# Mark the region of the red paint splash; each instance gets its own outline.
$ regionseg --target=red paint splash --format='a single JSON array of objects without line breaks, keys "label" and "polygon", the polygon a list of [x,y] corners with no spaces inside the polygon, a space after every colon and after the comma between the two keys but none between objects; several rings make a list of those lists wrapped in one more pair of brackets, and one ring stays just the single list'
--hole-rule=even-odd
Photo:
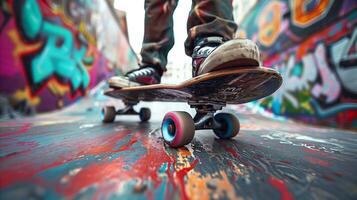
[{"label": "red paint splash", "polygon": [[68,183],[65,187],[61,186],[57,187],[57,189],[64,193],[68,197],[72,197],[78,192],[92,185],[97,184],[98,190],[102,195],[106,191],[103,191],[103,187],[108,189],[109,191],[115,188],[107,188],[109,181],[121,181],[129,179],[128,173],[122,166],[126,165],[122,159],[118,158],[114,162],[100,163],[94,163],[84,168],[76,175],[70,179]]},{"label": "red paint splash", "polygon": [[[168,178],[168,182],[170,183],[174,183],[174,179],[173,174],[172,174],[170,169],[171,165],[171,163],[168,163],[168,165],[166,171],[165,171]],[[168,187],[166,187],[165,194],[165,199],[170,199],[172,195],[170,193],[170,188]],[[174,193],[176,189],[174,186],[173,190],[174,188]]]},{"label": "red paint splash", "polygon": [[[17,130],[3,133],[0,134],[0,138],[1,137],[16,136],[26,133],[30,130],[31,126],[31,124],[29,123],[23,123]],[[11,122],[9,126],[15,126]],[[1,125],[3,125],[2,123]]]},{"label": "red paint splash", "polygon": [[[130,147],[137,142],[140,141],[142,146],[145,147],[146,151],[138,160],[133,163],[127,163],[121,156],[109,162],[98,163],[94,163],[84,168],[77,174],[71,178],[65,186],[59,185],[57,189],[68,197],[73,197],[78,192],[93,185],[97,185],[96,196],[101,197],[106,194],[118,189],[118,185],[134,180],[149,181],[152,183],[154,188],[159,187],[164,179],[160,176],[159,169],[166,163],[168,168],[165,172],[168,178],[168,182],[167,185],[172,187],[173,191],[166,189],[165,196],[172,196],[179,188],[181,199],[188,199],[184,186],[184,178],[190,170],[194,168],[198,162],[198,160],[194,160],[189,167],[178,170],[175,169],[176,163],[176,154],[171,154],[171,151],[167,152],[164,145],[143,135],[141,132],[136,132],[129,141],[118,149],[114,149],[111,147],[101,147],[95,148],[86,153],[97,153],[105,151],[114,152],[131,149]],[[151,190],[147,190],[146,194],[149,199],[153,199],[153,194]],[[173,168],[174,172],[170,172]],[[112,183],[111,186],[107,184]]]},{"label": "red paint splash", "polygon": [[[0,170],[1,175],[0,184],[0,188],[8,186],[16,182],[30,180],[42,185],[51,184],[55,184],[56,192],[70,198],[87,188],[94,186],[96,188],[95,197],[102,198],[113,191],[117,191],[121,184],[134,180],[139,180],[152,183],[153,188],[158,188],[165,181],[166,186],[165,196],[171,197],[179,191],[179,196],[183,199],[188,199],[185,189],[185,177],[189,171],[193,169],[197,164],[199,160],[194,160],[189,167],[181,169],[177,168],[177,150],[170,149],[166,149],[160,139],[146,136],[142,131],[133,132],[127,130],[112,134],[104,134],[97,137],[88,138],[80,142],[76,139],[68,139],[52,144],[49,148],[41,150],[36,157],[33,156],[35,149],[24,153],[20,156],[28,158],[23,162],[15,166],[7,162],[6,167]],[[95,162],[83,167],[75,174],[67,177],[66,183],[57,182],[55,183],[50,183],[40,178],[36,178],[36,175],[46,170],[60,166],[89,155],[99,155],[104,156],[101,162]],[[129,162],[122,157],[111,159],[110,156],[117,152],[133,150],[132,145],[139,143],[144,148],[143,153],[134,163]],[[118,142],[123,140],[130,136],[129,142],[118,147]],[[145,192],[148,198],[153,198],[153,191],[149,189]],[[59,149],[67,149],[58,155],[52,154]],[[165,172],[160,172],[160,170],[165,163],[168,167]],[[166,174],[167,179],[162,178],[162,173]],[[18,144],[24,145],[23,142]]]},{"label": "red paint splash", "polygon": [[91,146],[91,148],[82,148],[86,150],[84,150],[79,152],[78,154],[81,155],[97,155],[107,153],[115,153],[127,150],[130,150],[133,144],[134,144],[138,141],[137,136],[136,138],[134,133],[134,135],[129,141],[129,142],[123,145],[119,148],[115,150],[115,147],[118,141],[122,140],[122,139],[127,136],[132,132],[128,131],[124,131],[117,134],[113,134],[108,137],[103,138],[102,142],[104,142],[100,145],[93,143],[95,142],[99,143],[95,140],[88,141],[88,144],[86,140],[84,142],[86,146]]},{"label": "red paint splash", "polygon": [[59,166],[65,163],[65,161],[57,161],[52,163],[43,165],[36,168],[33,167],[34,163],[28,162],[20,164],[19,163],[16,167],[5,169],[0,170],[1,175],[0,182],[0,188],[2,188],[12,184],[18,181],[24,180],[28,180],[36,174],[47,169],[48,169]]},{"label": "red paint splash", "polygon": [[327,157],[330,157],[330,154],[326,152],[323,152],[317,149],[313,149],[304,147],[301,147],[304,152],[309,153],[315,154]]},{"label": "red paint splash", "polygon": [[178,185],[180,189],[181,194],[181,198],[184,200],[188,200],[189,199],[186,193],[185,186],[184,178],[187,174],[190,171],[195,167],[198,162],[198,160],[196,159],[191,163],[190,167],[184,168],[176,172],[174,177],[175,177],[178,183]]},{"label": "red paint splash", "polygon": [[[252,167],[255,171],[260,172],[264,172],[264,168],[263,170],[262,168],[250,163],[243,160],[239,154],[234,148],[230,147],[226,144],[225,143],[224,141],[220,140],[219,141],[219,142],[226,151],[228,152],[235,158],[244,165],[248,167]],[[262,158],[264,157],[260,155],[261,159]],[[258,154],[257,156],[259,157]]]},{"label": "red paint splash", "polygon": [[[38,143],[34,142],[35,141],[27,142],[19,142],[16,140],[12,138],[11,138],[7,141],[7,144],[0,144],[0,150],[2,147],[9,146],[12,148],[22,147],[21,148],[21,150],[18,150],[6,155],[2,157],[0,157],[0,163],[2,163],[8,160],[21,155],[24,154],[29,153],[35,148],[38,146]],[[13,144],[8,144],[11,142]]]},{"label": "red paint splash", "polygon": [[292,200],[294,199],[291,193],[289,192],[287,187],[285,183],[281,180],[272,176],[270,176],[268,180],[268,182],[280,192],[281,196],[281,200]]},{"label": "red paint splash", "polygon": [[328,167],[332,165],[327,161],[322,160],[320,159],[307,156],[304,156],[304,159],[313,164],[318,165],[325,167]]},{"label": "red paint splash", "polygon": [[[32,178],[37,174],[45,170],[60,166],[67,163],[78,159],[82,155],[98,155],[112,152],[117,142],[127,136],[131,131],[123,131],[116,134],[108,135],[104,135],[100,137],[94,138],[90,140],[86,140],[79,143],[75,140],[70,140],[59,144],[55,144],[48,148],[40,152],[37,156],[33,157],[33,149],[21,153],[21,156],[28,157],[24,162],[13,165],[9,165],[2,169],[0,169],[1,178],[0,179],[0,188],[8,186],[18,181],[23,181],[28,180]],[[48,157],[48,154],[62,148],[67,148],[69,152],[53,157]],[[7,157],[6,160],[13,159],[14,156],[10,157]],[[102,140],[102,143],[97,142]],[[19,157],[19,154],[15,155]],[[4,166],[7,165],[3,163]]]},{"label": "red paint splash", "polygon": [[225,143],[224,141],[220,140],[218,140],[218,141],[227,152],[229,153],[234,157],[240,160],[240,155],[236,152],[234,148],[230,147],[226,144]]}]

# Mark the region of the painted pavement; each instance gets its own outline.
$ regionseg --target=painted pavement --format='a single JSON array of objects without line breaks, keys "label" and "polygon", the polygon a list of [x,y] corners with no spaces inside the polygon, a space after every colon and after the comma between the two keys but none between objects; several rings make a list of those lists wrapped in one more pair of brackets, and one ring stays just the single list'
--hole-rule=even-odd
[{"label": "painted pavement", "polygon": [[241,133],[232,140],[218,140],[211,131],[198,131],[192,143],[183,148],[173,149],[164,144],[159,130],[164,113],[171,110],[189,110],[185,104],[173,104],[161,103],[145,104],[152,108],[153,116],[149,123],[139,123],[138,116],[128,117],[119,116],[114,124],[102,124],[99,119],[99,110],[102,105],[115,103],[120,106],[116,101],[105,99],[101,95],[95,94],[62,111],[30,118],[15,120],[1,120],[0,125],[0,199],[23,199],[31,197],[35,199],[51,198],[84,199],[90,198],[99,199],[270,199],[357,199],[357,172],[354,167],[357,163],[357,136],[355,132],[315,127],[295,123],[282,119],[278,120],[266,118],[236,107],[225,111],[236,112],[241,122]]}]

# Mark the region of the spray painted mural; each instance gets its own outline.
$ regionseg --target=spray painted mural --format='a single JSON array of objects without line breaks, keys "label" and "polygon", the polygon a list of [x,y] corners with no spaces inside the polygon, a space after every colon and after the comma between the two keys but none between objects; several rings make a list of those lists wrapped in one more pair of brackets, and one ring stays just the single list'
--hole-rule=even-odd
[{"label": "spray painted mural", "polygon": [[271,66],[280,71],[284,79],[283,87],[272,96],[257,103],[276,114],[288,116],[308,122],[313,122],[325,125],[349,128],[357,128],[357,8],[357,1],[353,0],[338,1],[334,0],[307,1],[301,0],[282,1],[260,1],[253,6],[240,25],[240,29],[237,34],[254,40],[260,47],[264,66]]},{"label": "spray painted mural", "polygon": [[62,0],[8,0],[1,2],[0,29],[1,38],[0,69],[0,94],[3,101],[7,101],[16,108],[24,105],[38,111],[47,111],[62,107],[85,95],[89,89],[105,78],[116,73],[120,73],[135,66],[137,61],[135,54],[128,43],[106,1]]}]

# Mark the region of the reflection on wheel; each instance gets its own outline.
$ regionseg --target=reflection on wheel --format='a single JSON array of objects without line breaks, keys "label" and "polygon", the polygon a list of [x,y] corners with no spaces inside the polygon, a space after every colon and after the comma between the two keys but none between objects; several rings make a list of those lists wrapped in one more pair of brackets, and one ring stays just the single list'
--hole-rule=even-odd
[{"label": "reflection on wheel", "polygon": [[102,122],[106,123],[110,123],[114,121],[116,115],[116,111],[114,106],[106,106],[102,108],[101,113],[101,118]]},{"label": "reflection on wheel", "polygon": [[218,128],[214,128],[213,130],[214,132],[219,138],[224,139],[228,139],[236,136],[239,132],[240,128],[240,124],[238,118],[234,115],[230,113],[219,113],[214,116],[214,120],[218,122],[220,125],[220,127]]},{"label": "reflection on wheel", "polygon": [[166,114],[163,120],[161,128],[162,135],[166,143],[171,147],[180,147],[190,143],[194,137],[195,129],[194,121],[193,120],[189,113],[185,112],[178,111],[174,112],[170,112]]}]

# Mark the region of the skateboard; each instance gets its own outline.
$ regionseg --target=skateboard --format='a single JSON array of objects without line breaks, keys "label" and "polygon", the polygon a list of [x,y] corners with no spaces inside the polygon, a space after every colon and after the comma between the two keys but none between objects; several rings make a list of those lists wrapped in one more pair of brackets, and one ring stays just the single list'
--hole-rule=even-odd
[{"label": "skateboard", "polygon": [[263,67],[241,67],[237,69],[223,70],[210,72],[190,79],[178,85],[159,84],[151,85],[126,87],[122,88],[116,86],[115,81],[109,80],[109,89],[104,92],[105,95],[120,99],[125,103],[126,107],[117,111],[114,106],[105,106],[102,110],[101,114],[103,122],[108,123],[113,122],[116,115],[121,115],[134,114],[139,115],[141,121],[148,121],[150,118],[150,109],[142,107],[138,113],[132,107],[142,101],[181,102],[187,102],[190,106],[196,110],[196,115],[192,118],[189,113],[180,111],[168,112],[164,117],[161,127],[161,131],[164,141],[172,147],[181,147],[191,142],[194,137],[195,130],[210,129],[220,138],[225,139],[232,138],[238,134],[240,127],[239,119],[230,113],[215,113],[228,104],[241,104],[253,101],[270,95],[276,91],[282,84],[282,78],[280,74],[274,70]]}]

